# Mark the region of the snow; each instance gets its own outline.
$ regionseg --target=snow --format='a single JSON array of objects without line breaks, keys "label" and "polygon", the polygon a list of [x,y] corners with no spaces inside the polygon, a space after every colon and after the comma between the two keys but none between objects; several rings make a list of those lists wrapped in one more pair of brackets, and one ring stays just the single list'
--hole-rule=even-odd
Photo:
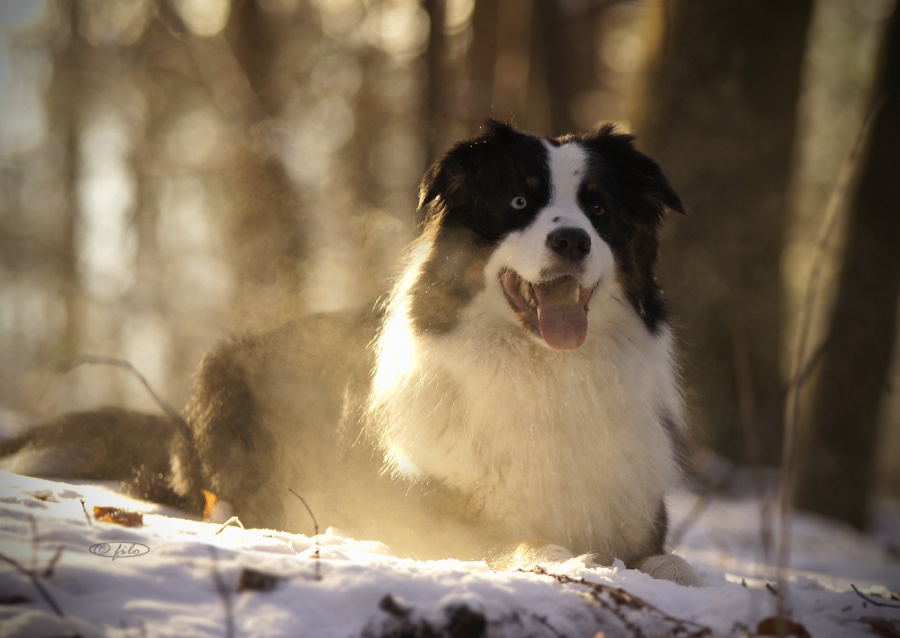
[{"label": "snow", "polygon": [[[45,636],[577,636],[756,635],[761,621],[778,613],[777,579],[766,558],[767,516],[760,516],[765,501],[745,494],[713,498],[698,517],[688,515],[698,498],[686,492],[672,498],[672,521],[692,520],[677,549],[708,581],[704,588],[689,588],[654,579],[618,564],[607,568],[587,568],[581,559],[546,566],[536,572],[492,572],[484,562],[418,561],[394,557],[386,546],[374,541],[350,539],[330,528],[317,538],[283,531],[244,529],[185,519],[181,513],[121,496],[108,486],[47,481],[0,471],[0,635],[38,638]],[[803,516],[792,520],[791,569],[785,573],[787,606],[791,620],[815,637],[899,634],[900,603],[890,595],[900,589],[900,565],[887,547],[897,544],[897,510],[885,510],[889,519],[881,539],[865,537],[833,523]],[[94,505],[118,507],[143,512],[143,525],[132,528],[88,519]],[[44,589],[52,604],[42,596],[34,581]]]}]

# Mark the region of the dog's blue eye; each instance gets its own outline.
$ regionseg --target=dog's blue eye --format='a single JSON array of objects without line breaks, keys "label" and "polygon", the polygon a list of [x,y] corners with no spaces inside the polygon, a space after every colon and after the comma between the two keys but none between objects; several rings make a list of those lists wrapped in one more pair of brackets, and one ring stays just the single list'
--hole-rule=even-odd
[{"label": "dog's blue eye", "polygon": [[520,210],[524,209],[527,205],[527,201],[524,197],[518,196],[510,200],[510,205],[513,209]]}]

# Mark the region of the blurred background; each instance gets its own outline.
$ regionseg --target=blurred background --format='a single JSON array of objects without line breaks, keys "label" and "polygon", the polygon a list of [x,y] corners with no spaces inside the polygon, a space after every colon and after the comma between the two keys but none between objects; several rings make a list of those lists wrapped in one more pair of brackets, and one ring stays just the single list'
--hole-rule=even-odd
[{"label": "blurred background", "polygon": [[[58,365],[82,354],[107,354],[128,360],[175,407],[186,402],[191,373],[203,352],[233,332],[265,330],[299,314],[369,303],[388,285],[403,246],[415,235],[417,182],[426,167],[454,141],[474,135],[489,115],[543,136],[586,130],[610,120],[638,136],[639,147],[660,161],[689,210],[666,224],[660,276],[679,329],[692,420],[699,444],[736,464],[766,466],[782,463],[787,398],[799,390],[797,411],[791,405],[789,461],[798,463],[797,499],[802,507],[865,526],[871,494],[900,495],[900,375],[896,345],[900,256],[900,108],[899,12],[893,0],[116,0],[5,0],[0,6],[3,40],[0,93],[0,400],[6,433],[31,420],[110,403],[155,410],[144,388],[120,370],[89,366],[61,375]],[[867,115],[875,111],[864,143],[857,145]],[[801,338],[806,357],[795,362]]]}]

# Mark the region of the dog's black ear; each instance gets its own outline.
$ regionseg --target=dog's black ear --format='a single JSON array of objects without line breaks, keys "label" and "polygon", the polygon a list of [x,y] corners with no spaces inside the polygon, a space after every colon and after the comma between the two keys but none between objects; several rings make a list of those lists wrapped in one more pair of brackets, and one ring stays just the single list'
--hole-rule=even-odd
[{"label": "dog's black ear", "polygon": [[419,203],[417,208],[421,211],[440,196],[445,199],[463,184],[463,177],[466,165],[472,162],[477,151],[473,146],[479,142],[479,138],[475,138],[454,145],[426,171],[419,188]]},{"label": "dog's black ear", "polygon": [[421,211],[440,196],[447,197],[455,188],[459,186],[461,169],[469,156],[473,155],[472,147],[480,142],[481,136],[471,139],[458,142],[452,146],[445,154],[432,164],[425,173],[420,184],[418,209]]},{"label": "dog's black ear", "polygon": [[443,184],[445,177],[443,170],[447,155],[434,162],[425,173],[420,184],[418,208],[420,211],[426,206],[436,199],[443,189]]},{"label": "dog's black ear", "polygon": [[445,198],[453,192],[461,184],[460,171],[463,161],[463,157],[471,153],[468,148],[470,141],[457,143],[453,146],[427,170],[422,179],[419,190],[419,199],[418,208],[420,212],[440,196]]},{"label": "dog's black ear", "polygon": [[641,176],[641,182],[645,189],[645,197],[654,201],[669,211],[685,214],[685,210],[682,201],[664,174],[658,163],[649,157],[634,149],[636,160],[636,166]]},{"label": "dog's black ear", "polygon": [[419,188],[419,209],[421,210],[440,196],[448,197],[458,188],[462,186],[464,176],[476,173],[479,169],[479,163],[484,161],[488,146],[499,141],[502,146],[510,146],[527,136],[517,131],[512,125],[490,118],[485,121],[482,133],[472,138],[456,143],[426,171]]},{"label": "dog's black ear", "polygon": [[635,148],[633,135],[617,132],[613,124],[606,124],[596,133],[582,138],[582,143],[596,147],[604,157],[608,158],[620,176],[634,187],[656,215],[661,215],[667,210],[685,214],[684,205],[664,174],[658,163]]}]

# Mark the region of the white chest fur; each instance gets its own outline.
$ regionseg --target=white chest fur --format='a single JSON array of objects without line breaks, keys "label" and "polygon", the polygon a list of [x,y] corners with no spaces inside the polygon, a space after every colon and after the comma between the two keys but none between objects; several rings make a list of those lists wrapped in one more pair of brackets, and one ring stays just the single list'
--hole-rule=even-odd
[{"label": "white chest fur", "polygon": [[679,422],[682,414],[667,330],[653,337],[613,286],[592,304],[589,334],[584,346],[574,351],[554,351],[526,336],[520,328],[495,313],[489,295],[471,304],[452,333],[436,336],[414,335],[401,302],[393,306],[378,344],[378,362],[368,411],[390,471],[412,478],[435,479],[469,496],[473,514],[495,527],[512,543],[528,537],[542,537],[579,552],[594,551],[607,560],[626,557],[634,546],[646,542],[665,490],[678,478],[670,439],[661,423],[663,416]]}]

